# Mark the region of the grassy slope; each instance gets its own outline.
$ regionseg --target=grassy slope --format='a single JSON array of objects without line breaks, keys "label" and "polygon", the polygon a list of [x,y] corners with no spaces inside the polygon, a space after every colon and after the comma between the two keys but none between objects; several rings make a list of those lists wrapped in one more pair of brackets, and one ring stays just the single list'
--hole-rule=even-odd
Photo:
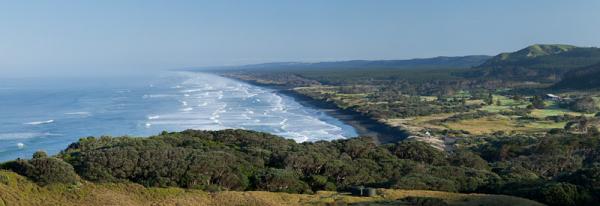
[{"label": "grassy slope", "polygon": [[278,193],[253,191],[249,192],[237,192],[231,191],[212,193],[196,190],[188,190],[177,188],[145,188],[139,185],[130,183],[105,184],[97,184],[85,182],[77,186],[55,185],[40,187],[23,177],[12,172],[0,171],[0,206],[9,205],[262,205],[325,205],[334,201],[349,203],[353,205],[398,205],[398,199],[410,196],[434,197],[443,199],[452,205],[542,205],[532,201],[520,198],[500,195],[462,194],[444,192],[409,190],[381,190],[382,195],[377,197],[354,197],[333,192],[320,192],[313,195]]},{"label": "grassy slope", "polygon": [[463,73],[464,77],[487,78],[495,79],[498,78],[511,81],[531,81],[543,83],[555,83],[561,79],[564,74],[575,69],[596,64],[600,61],[600,49],[591,47],[576,47],[568,45],[535,45],[513,52],[500,54],[487,61],[473,70]]}]

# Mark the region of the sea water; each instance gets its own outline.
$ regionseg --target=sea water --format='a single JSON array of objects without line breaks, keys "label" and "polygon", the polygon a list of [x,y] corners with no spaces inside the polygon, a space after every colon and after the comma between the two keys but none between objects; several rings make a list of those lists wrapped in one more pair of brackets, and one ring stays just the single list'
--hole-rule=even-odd
[{"label": "sea water", "polygon": [[356,131],[351,127],[317,109],[303,106],[290,97],[278,93],[271,89],[256,86],[208,73],[178,72],[163,72],[130,77],[79,78],[65,79],[0,79],[0,162],[20,158],[29,158],[32,153],[38,150],[43,150],[54,155],[82,137],[107,135],[112,136],[142,136],[155,135],[163,131],[181,131],[186,129],[215,130],[232,128],[253,130],[271,133],[300,142],[339,139],[357,136]]}]

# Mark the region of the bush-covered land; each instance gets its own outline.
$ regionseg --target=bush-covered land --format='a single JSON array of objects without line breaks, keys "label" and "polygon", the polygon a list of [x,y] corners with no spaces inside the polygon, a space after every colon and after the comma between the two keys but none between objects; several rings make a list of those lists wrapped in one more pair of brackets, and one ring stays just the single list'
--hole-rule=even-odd
[{"label": "bush-covered land", "polygon": [[555,88],[566,89],[578,89],[582,90],[591,89],[596,89],[600,87],[600,82],[597,77],[600,76],[600,62],[597,64],[586,67],[572,70],[565,74],[563,79],[554,86]]},{"label": "bush-covered land", "polygon": [[[240,68],[219,73],[225,76],[262,84],[284,86],[292,89],[296,93],[317,100],[331,103],[342,109],[350,110],[394,127],[400,127],[420,137],[425,134],[444,135],[450,133],[460,133],[469,135],[486,135],[498,132],[527,134],[548,132],[553,129],[564,129],[570,121],[547,121],[551,115],[556,120],[563,116],[592,116],[600,110],[598,81],[595,75],[600,59],[600,49],[578,47],[566,45],[533,45],[515,52],[500,54],[490,59],[483,60],[481,64],[461,67],[443,66],[441,62],[436,67],[398,66],[377,67],[371,66],[351,67],[342,63],[329,62],[330,67],[319,69],[312,68],[313,64],[293,64],[293,69],[288,65],[277,65],[280,67],[264,67],[260,69]],[[575,91],[565,89],[580,89]]]},{"label": "bush-covered land", "polygon": [[464,76],[501,79],[512,81],[534,81],[554,83],[560,80],[563,75],[571,70],[592,65],[600,62],[600,48],[577,47],[569,45],[533,45],[515,52],[499,54],[471,71],[463,73]]},{"label": "bush-covered land", "polygon": [[[83,179],[96,182],[133,182],[152,187],[178,187],[198,189],[209,191],[234,190],[258,190],[293,193],[313,193],[320,190],[343,191],[358,185],[380,188],[431,190],[468,193],[485,193],[513,195],[536,200],[551,205],[592,205],[600,200],[600,175],[600,133],[573,134],[560,132],[553,135],[539,136],[492,136],[484,138],[464,140],[460,149],[450,153],[442,152],[422,142],[404,141],[394,144],[375,145],[369,137],[328,142],[300,143],[264,133],[240,130],[206,131],[187,130],[183,132],[165,133],[147,138],[118,137],[84,138],[70,146],[56,157],[36,157],[30,160],[19,160],[2,164],[2,168],[12,170],[44,185],[54,182],[67,183],[73,179],[68,175],[63,175],[59,178],[50,179],[46,177],[62,174],[73,169]],[[33,172],[22,169],[24,165],[29,165]],[[46,163],[36,163],[39,159]]]}]

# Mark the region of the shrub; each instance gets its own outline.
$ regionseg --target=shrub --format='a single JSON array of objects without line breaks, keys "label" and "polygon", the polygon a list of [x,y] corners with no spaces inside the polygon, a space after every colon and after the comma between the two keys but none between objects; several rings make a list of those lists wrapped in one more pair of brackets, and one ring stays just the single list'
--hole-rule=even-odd
[{"label": "shrub", "polygon": [[551,183],[541,187],[539,191],[539,195],[540,195],[539,199],[544,202],[550,205],[563,206],[572,206],[579,205],[578,202],[580,202],[584,195],[579,193],[577,186],[572,184],[566,183]]},{"label": "shrub", "polygon": [[318,175],[312,175],[310,179],[310,184],[313,191],[322,190],[335,191],[336,189],[336,187],[334,183],[328,181],[328,179],[326,176]]},{"label": "shrub", "polygon": [[267,169],[267,170],[255,176],[255,184],[258,190],[264,190],[274,192],[302,193],[309,193],[311,192],[308,185],[304,182],[299,179],[297,175],[290,171],[285,170],[281,169]]},{"label": "shrub", "polygon": [[542,97],[538,96],[534,96],[531,101],[531,106],[536,109],[543,109],[545,108],[545,104]]},{"label": "shrub", "polygon": [[489,168],[488,162],[476,154],[472,152],[462,150],[454,152],[449,158],[449,161],[451,165],[456,166],[460,166],[478,169],[483,170],[488,170]]},{"label": "shrub", "polygon": [[587,96],[585,97],[579,98],[572,102],[571,103],[569,107],[571,108],[569,109],[579,112],[587,112],[585,113],[597,112],[598,110],[598,105],[597,105],[595,100],[591,97]]},{"label": "shrub", "polygon": [[404,141],[397,144],[393,152],[398,158],[403,159],[408,159],[419,162],[430,164],[440,164],[444,162],[444,153],[432,147],[426,143],[422,142],[414,141]]},{"label": "shrub", "polygon": [[33,158],[35,159],[40,158],[45,158],[49,156],[45,153],[47,152],[41,151],[37,151],[33,154]]},{"label": "shrub", "polygon": [[0,174],[0,183],[6,185],[8,185],[10,181],[10,179],[7,175],[3,174]]},{"label": "shrub", "polygon": [[77,183],[79,178],[75,171],[71,165],[65,162],[60,159],[49,157],[40,157],[29,160],[23,160],[19,159],[15,161],[7,163],[5,167],[21,175],[25,176],[29,178],[40,185],[46,185],[56,183],[73,184]]},{"label": "shrub", "polygon": [[447,179],[439,178],[426,175],[414,174],[402,177],[394,181],[391,188],[400,189],[406,189],[429,190],[435,190],[442,191],[457,192],[459,189],[455,182]]},{"label": "shrub", "polygon": [[588,188],[588,189],[600,192],[600,166],[594,166],[596,167],[587,168],[579,170],[570,175],[563,178],[564,180],[569,182],[573,184],[575,184]]}]

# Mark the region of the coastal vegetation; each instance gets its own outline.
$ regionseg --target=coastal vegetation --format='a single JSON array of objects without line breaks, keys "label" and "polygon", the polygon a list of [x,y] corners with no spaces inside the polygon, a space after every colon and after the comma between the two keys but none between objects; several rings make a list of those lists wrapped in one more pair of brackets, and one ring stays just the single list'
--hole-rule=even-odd
[{"label": "coastal vegetation", "polygon": [[[89,181],[103,185],[127,184],[136,183],[147,187],[196,189],[209,192],[228,191],[264,191],[319,195],[318,191],[347,191],[358,185],[376,188],[411,190],[431,190],[451,192],[499,194],[518,196],[551,205],[591,205],[599,200],[598,175],[599,170],[600,133],[593,131],[578,134],[565,132],[536,136],[513,136],[497,135],[460,140],[460,147],[451,152],[443,152],[420,141],[402,141],[392,144],[376,145],[373,139],[365,137],[342,140],[298,143],[271,134],[241,130],[206,131],[188,130],[181,132],[164,133],[147,138],[117,137],[83,138],[54,157],[47,157],[42,153],[36,153],[30,161],[21,159],[1,164],[2,168],[18,173],[41,185],[73,185],[68,187],[81,187],[82,182]],[[14,177],[4,178],[9,183]]]},{"label": "coastal vegetation", "polygon": [[[595,77],[600,59],[600,49],[560,45],[533,45],[515,52],[500,54],[486,60],[481,64],[462,67],[412,68],[401,67],[369,68],[349,68],[339,67],[320,69],[302,68],[298,66],[290,70],[283,66],[257,69],[233,69],[219,74],[229,77],[263,85],[271,85],[320,102],[327,102],[342,110],[353,111],[363,117],[372,119],[390,127],[395,127],[408,131],[411,135],[391,149],[385,144],[376,147],[386,147],[396,158],[429,166],[418,174],[403,173],[402,178],[387,180],[388,184],[376,185],[381,187],[442,190],[448,191],[496,193],[523,196],[551,205],[593,205],[588,198],[600,196],[592,187],[580,185],[582,178],[592,184],[598,165],[596,154],[599,129],[600,88]],[[466,173],[477,180],[455,179]],[[284,76],[293,76],[296,81],[290,82],[285,80]],[[452,176],[447,177],[435,172],[440,170]],[[470,168],[468,172],[453,167]]]},{"label": "coastal vegetation", "polygon": [[[554,129],[563,129],[578,117],[591,117],[598,111],[600,92],[594,89],[595,81],[593,77],[596,62],[600,62],[600,49],[579,47],[567,45],[533,45],[515,52],[500,54],[470,67],[458,67],[444,66],[422,68],[418,67],[353,68],[345,69],[341,66],[318,70],[310,68],[303,69],[297,64],[292,70],[284,66],[276,67],[264,67],[260,69],[244,68],[232,69],[220,73],[225,76],[265,85],[274,85],[283,86],[298,94],[319,101],[332,103],[341,109],[354,111],[392,127],[398,127],[409,131],[415,136],[428,136],[426,134],[457,137],[492,134],[498,132],[522,134],[544,133]],[[293,76],[294,81],[287,81],[285,77]],[[581,88],[585,84],[586,90],[571,90]],[[585,81],[577,82],[582,76]]]}]

